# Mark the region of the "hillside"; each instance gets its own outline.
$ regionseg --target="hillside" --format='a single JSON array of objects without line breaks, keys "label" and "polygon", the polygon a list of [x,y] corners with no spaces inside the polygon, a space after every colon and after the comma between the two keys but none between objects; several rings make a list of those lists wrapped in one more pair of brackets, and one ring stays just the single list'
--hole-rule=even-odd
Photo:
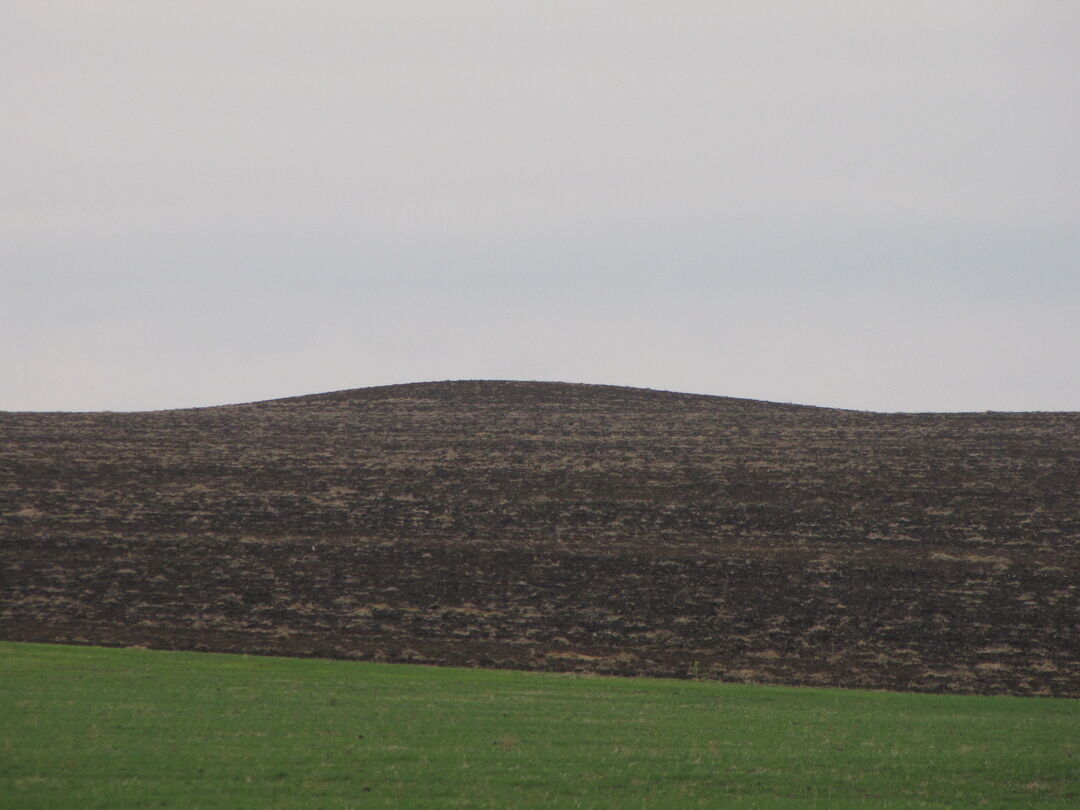
[{"label": "hillside", "polygon": [[142,413],[0,413],[0,638],[632,674],[685,675],[799,684],[1080,697],[1080,413],[877,414],[603,386],[502,382],[450,382],[389,386],[223,407]]}]

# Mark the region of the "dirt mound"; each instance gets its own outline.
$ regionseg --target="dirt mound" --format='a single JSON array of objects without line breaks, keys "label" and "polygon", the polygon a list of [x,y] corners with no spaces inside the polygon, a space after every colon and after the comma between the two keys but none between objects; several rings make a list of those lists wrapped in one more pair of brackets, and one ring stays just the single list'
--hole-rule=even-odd
[{"label": "dirt mound", "polygon": [[1080,413],[875,414],[605,386],[471,381],[390,386],[216,408],[125,414],[0,413],[0,637],[16,640],[65,641],[636,674],[688,675],[773,682],[987,693],[1080,695]]}]

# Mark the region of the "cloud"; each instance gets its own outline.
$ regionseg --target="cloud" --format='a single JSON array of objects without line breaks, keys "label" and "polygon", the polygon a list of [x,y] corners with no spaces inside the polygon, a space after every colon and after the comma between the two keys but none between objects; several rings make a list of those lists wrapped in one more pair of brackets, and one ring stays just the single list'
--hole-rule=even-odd
[{"label": "cloud", "polygon": [[[1080,337],[1033,307],[1063,316],[1078,298],[1080,155],[1074,144],[1080,83],[1076,11],[1068,4],[993,2],[866,4],[570,2],[227,3],[15,2],[0,13],[0,87],[9,124],[0,131],[0,334],[24,370],[0,407],[113,407],[194,403],[437,376],[571,377],[672,387],[864,407],[988,407],[1003,400],[985,380],[1019,391],[1014,375],[1033,380],[1022,401],[1068,408],[1080,391],[1055,382],[1056,341]],[[957,334],[948,337],[949,321],[913,320],[926,339],[903,339],[889,301],[951,301]],[[964,346],[997,346],[987,331],[997,319],[1026,329],[1022,363],[1001,346],[982,359]],[[738,337],[742,359],[723,367],[690,357]],[[902,372],[921,363],[968,381],[946,397],[939,379]],[[895,326],[866,337],[862,312]],[[842,336],[861,343],[865,364],[839,349]],[[864,394],[841,371],[873,366],[890,374],[856,374]],[[738,328],[713,333],[714,310]],[[956,370],[971,366],[1000,371],[967,378]],[[808,376],[810,346],[825,365]]]}]

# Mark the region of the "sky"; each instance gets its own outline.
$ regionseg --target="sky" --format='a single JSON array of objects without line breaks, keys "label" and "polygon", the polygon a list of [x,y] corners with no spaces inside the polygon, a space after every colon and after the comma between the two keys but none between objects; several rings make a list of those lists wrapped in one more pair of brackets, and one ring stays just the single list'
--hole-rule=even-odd
[{"label": "sky", "polygon": [[139,410],[213,405],[393,383],[453,379],[520,379],[603,383],[878,411],[1080,410],[1080,4],[1069,0],[638,2],[474,0],[322,2],[4,1],[0,19],[0,410]]}]

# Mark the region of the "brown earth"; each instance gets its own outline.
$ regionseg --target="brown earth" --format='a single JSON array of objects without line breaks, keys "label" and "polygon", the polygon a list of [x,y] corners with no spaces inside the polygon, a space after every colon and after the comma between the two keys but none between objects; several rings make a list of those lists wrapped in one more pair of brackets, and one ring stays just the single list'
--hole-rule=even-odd
[{"label": "brown earth", "polygon": [[521,668],[916,690],[1080,697],[1080,413],[874,414],[602,386],[539,383],[459,382],[392,386],[226,407],[131,414],[0,413],[0,638]]}]

